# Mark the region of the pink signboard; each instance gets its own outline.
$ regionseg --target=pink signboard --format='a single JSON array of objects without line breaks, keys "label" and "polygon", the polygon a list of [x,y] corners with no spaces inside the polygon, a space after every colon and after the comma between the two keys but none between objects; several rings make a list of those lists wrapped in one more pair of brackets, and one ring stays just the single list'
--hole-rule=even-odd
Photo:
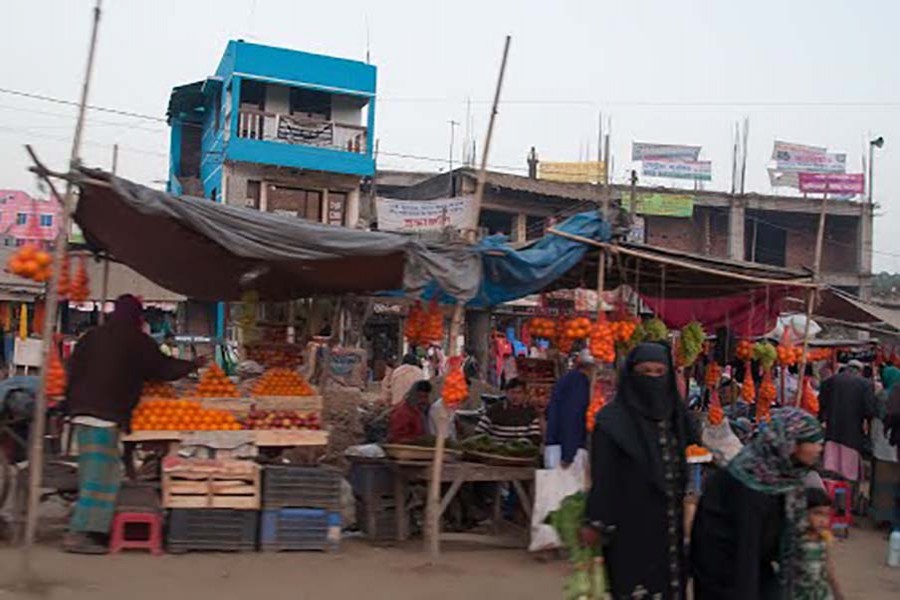
[{"label": "pink signboard", "polygon": [[863,174],[859,173],[855,174],[835,173],[809,173],[803,172],[799,174],[799,188],[802,193],[810,193],[849,194],[863,194],[865,182]]}]

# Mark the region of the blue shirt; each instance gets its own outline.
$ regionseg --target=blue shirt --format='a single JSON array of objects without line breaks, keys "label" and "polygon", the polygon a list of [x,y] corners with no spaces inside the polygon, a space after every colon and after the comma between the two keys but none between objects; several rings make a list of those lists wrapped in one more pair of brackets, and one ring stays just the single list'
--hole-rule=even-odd
[{"label": "blue shirt", "polygon": [[587,433],[585,420],[590,398],[590,378],[579,370],[572,370],[558,380],[553,389],[547,408],[547,427],[545,445],[561,445],[561,461],[571,464],[578,449],[586,447]]}]

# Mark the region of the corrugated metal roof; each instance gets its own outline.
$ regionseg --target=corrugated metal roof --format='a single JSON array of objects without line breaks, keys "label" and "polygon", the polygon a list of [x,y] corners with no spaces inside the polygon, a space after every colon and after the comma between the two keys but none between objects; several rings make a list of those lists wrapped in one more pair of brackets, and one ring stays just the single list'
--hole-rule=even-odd
[{"label": "corrugated metal roof", "polygon": [[[495,187],[540,195],[579,200],[587,200],[602,201],[603,193],[600,187],[592,184],[576,183],[565,183],[531,178],[524,176],[493,171],[487,171],[486,176],[486,185]],[[469,168],[461,168],[458,172],[477,180],[477,170]]]}]

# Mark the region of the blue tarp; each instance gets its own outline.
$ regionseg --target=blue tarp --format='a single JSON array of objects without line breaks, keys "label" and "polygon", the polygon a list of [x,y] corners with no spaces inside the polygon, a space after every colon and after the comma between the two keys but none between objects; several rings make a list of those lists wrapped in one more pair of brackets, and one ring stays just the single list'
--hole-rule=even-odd
[{"label": "blue tarp", "polygon": [[[486,308],[521,298],[539,292],[558,279],[580,262],[590,245],[553,234],[548,234],[522,250],[510,248],[506,236],[496,235],[484,238],[475,248],[481,257],[483,272],[478,294],[466,306],[473,308]],[[598,241],[609,241],[612,229],[595,210],[574,215],[554,227],[560,231]],[[453,298],[441,292],[435,283],[426,288],[423,298],[429,299],[436,294],[441,294],[441,302],[454,303]]]}]

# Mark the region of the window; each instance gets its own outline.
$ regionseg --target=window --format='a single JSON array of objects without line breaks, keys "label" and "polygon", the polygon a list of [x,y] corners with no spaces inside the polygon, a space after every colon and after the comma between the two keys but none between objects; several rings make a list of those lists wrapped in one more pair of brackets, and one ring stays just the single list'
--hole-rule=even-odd
[{"label": "window", "polygon": [[290,113],[293,114],[326,120],[330,120],[331,116],[331,96],[323,92],[301,88],[296,88],[292,87],[290,90]]},{"label": "window", "polygon": [[526,240],[530,241],[536,239],[543,237],[546,225],[546,219],[540,216],[526,215]]},{"label": "window", "polygon": [[786,266],[787,232],[782,228],[755,220],[747,219],[745,230],[745,260],[765,264],[782,267]]},{"label": "window", "polygon": [[53,223],[53,214],[40,214],[40,227],[52,227]]},{"label": "window", "polygon": [[267,211],[279,214],[288,214],[316,222],[322,222],[322,192],[317,190],[307,190],[273,185],[269,185],[267,189]]},{"label": "window", "polygon": [[16,220],[16,224],[19,225],[26,225],[28,220],[28,214],[26,213],[17,213]]},{"label": "window", "polygon": [[491,210],[482,210],[479,221],[479,227],[486,229],[488,235],[499,234],[510,236],[513,230],[513,224],[514,214]]}]

